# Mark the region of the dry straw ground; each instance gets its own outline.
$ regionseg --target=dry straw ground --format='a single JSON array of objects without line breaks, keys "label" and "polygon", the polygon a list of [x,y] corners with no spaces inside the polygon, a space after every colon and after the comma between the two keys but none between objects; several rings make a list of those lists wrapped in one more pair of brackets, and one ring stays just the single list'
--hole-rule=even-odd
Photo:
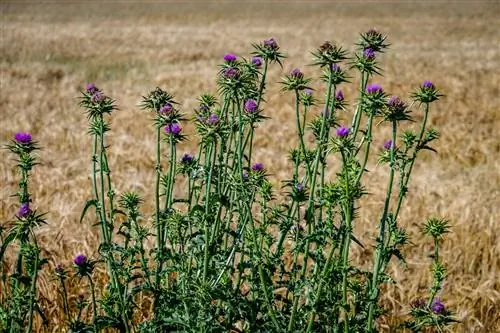
[{"label": "dry straw ground", "polygon": [[[419,228],[427,216],[445,216],[454,227],[443,247],[443,257],[449,269],[449,276],[442,295],[447,306],[455,310],[463,324],[453,329],[457,332],[500,332],[500,290],[500,67],[499,6],[498,2],[365,2],[261,2],[242,5],[228,2],[196,3],[71,2],[54,1],[43,4],[2,2],[0,53],[0,95],[1,121],[0,142],[7,143],[15,131],[30,131],[44,148],[39,154],[41,163],[33,174],[34,206],[48,213],[48,225],[39,230],[39,236],[52,270],[56,263],[70,264],[71,256],[80,251],[95,255],[98,233],[87,223],[77,223],[83,204],[90,194],[90,148],[86,120],[75,99],[87,82],[94,82],[119,102],[120,110],[112,116],[111,165],[119,192],[134,189],[150,200],[154,174],[153,132],[149,116],[136,107],[141,96],[157,86],[175,93],[187,113],[191,112],[200,93],[213,91],[217,65],[225,51],[247,56],[251,44],[274,35],[288,56],[283,70],[299,66],[309,75],[318,75],[313,68],[304,66],[312,60],[309,52],[326,40],[333,39],[351,49],[360,32],[374,27],[388,34],[392,47],[381,59],[386,76],[376,79],[386,90],[404,96],[426,79],[432,80],[447,96],[433,108],[430,122],[442,132],[442,138],[436,146],[438,154],[426,153],[416,166],[408,202],[401,216],[401,223],[409,229],[414,244],[407,248],[408,270],[394,264],[393,273],[398,285],[388,288],[384,301],[391,314],[382,320],[383,331],[407,311],[410,300],[424,294],[429,283],[428,257],[431,244],[420,237]],[[255,152],[257,159],[263,162],[277,181],[291,175],[285,152],[295,144],[292,100],[279,91],[280,68],[274,68],[265,113],[273,118],[261,126]],[[385,186],[385,171],[372,160],[368,182],[372,194],[365,202],[355,231],[368,244],[373,244],[374,227]],[[16,189],[15,162],[5,149],[0,151],[0,221],[11,220],[17,209],[14,199],[9,197]],[[40,291],[51,321],[51,331],[60,331],[63,320],[55,284],[48,273],[42,276]],[[366,264],[371,258],[371,250],[353,250],[353,260]],[[388,131],[381,127],[375,143],[381,145]],[[185,145],[185,151],[194,152],[195,137]],[[353,98],[355,92],[350,88],[345,96]]]}]

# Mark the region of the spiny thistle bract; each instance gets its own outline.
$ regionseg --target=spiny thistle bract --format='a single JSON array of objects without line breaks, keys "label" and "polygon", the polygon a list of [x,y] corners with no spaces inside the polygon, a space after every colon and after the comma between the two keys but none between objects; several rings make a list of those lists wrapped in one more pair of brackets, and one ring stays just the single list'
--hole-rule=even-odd
[{"label": "spiny thistle bract", "polygon": [[[158,87],[142,97],[140,107],[150,112],[156,135],[155,177],[153,211],[143,212],[144,198],[135,192],[125,192],[116,199],[108,156],[107,134],[112,130],[107,120],[117,108],[116,102],[93,84],[89,84],[82,93],[80,103],[88,116],[92,141],[91,190],[81,216],[82,221],[95,211],[94,221],[99,230],[100,245],[90,259],[85,253],[76,253],[72,263],[56,263],[53,273],[59,285],[67,329],[75,332],[114,330],[125,332],[378,332],[377,318],[390,309],[380,301],[385,283],[394,282],[388,272],[393,257],[405,266],[405,248],[412,236],[404,227],[408,222],[400,217],[410,185],[413,168],[423,150],[435,151],[431,143],[439,138],[437,130],[427,124],[432,103],[443,96],[432,82],[424,81],[411,96],[418,106],[413,109],[399,97],[390,94],[372,78],[382,72],[377,63],[388,49],[387,36],[372,29],[362,34],[353,55],[335,42],[325,42],[311,54],[326,90],[323,97],[313,87],[314,69],[306,75],[298,67],[285,74],[281,84],[283,94],[289,95],[294,106],[298,145],[289,149],[290,176],[282,182],[281,194],[274,189],[267,166],[255,158],[258,124],[268,119],[265,101],[269,66],[283,64],[285,58],[276,39],[270,38],[256,44],[249,58],[233,53],[223,54],[216,79],[217,94],[201,94],[192,116],[198,143],[197,151],[178,152],[179,143],[187,138],[187,121],[174,95]],[[7,228],[2,227],[1,260],[7,251],[17,252],[18,258],[14,271],[2,278],[7,288],[0,307],[0,328],[17,331],[27,326],[31,332],[36,314],[45,319],[36,287],[38,274],[45,264],[34,231],[45,223],[44,215],[39,213],[28,189],[30,171],[37,164],[33,152],[39,148],[29,133],[19,132],[7,147],[17,156],[21,174],[19,203]],[[423,223],[422,231],[435,242],[430,264],[432,280],[428,296],[422,296],[408,305],[409,312],[399,325],[417,332],[433,326],[441,330],[456,322],[442,292],[447,270],[439,254],[439,246],[450,227],[446,219],[432,218]],[[360,200],[371,192],[365,177],[373,151],[388,175],[385,197],[378,218],[377,233],[366,239],[359,239],[354,227],[361,222]],[[356,246],[375,248],[372,264],[367,268],[357,267],[349,255]],[[350,79],[359,76],[359,97],[348,96],[354,103],[350,106],[344,93]],[[424,116],[417,132],[406,127],[422,106]],[[109,276],[103,289],[94,282],[96,268],[104,269]],[[87,289],[76,297],[67,294],[70,280]],[[377,125],[388,127],[391,135],[375,139]],[[330,155],[338,157],[332,170]],[[309,133],[315,138],[312,142],[304,140]],[[314,112],[311,122],[306,116]],[[21,247],[10,247],[16,241]]]}]

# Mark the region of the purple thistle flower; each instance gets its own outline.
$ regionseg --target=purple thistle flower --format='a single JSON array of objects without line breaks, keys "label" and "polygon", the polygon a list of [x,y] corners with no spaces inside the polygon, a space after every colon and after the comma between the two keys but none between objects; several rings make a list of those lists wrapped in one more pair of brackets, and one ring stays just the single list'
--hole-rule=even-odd
[{"label": "purple thistle flower", "polygon": [[308,96],[312,96],[313,92],[311,89],[306,89],[303,91],[304,95]]},{"label": "purple thistle flower", "polygon": [[170,124],[165,127],[165,131],[167,134],[171,134],[175,136],[181,134],[179,133],[183,130],[182,129],[181,125],[177,123],[172,123],[174,124]]},{"label": "purple thistle flower", "polygon": [[339,66],[335,63],[331,65],[331,68],[332,72],[340,72],[341,69],[340,66]]},{"label": "purple thistle flower", "polygon": [[91,101],[94,103],[98,103],[104,101],[106,97],[102,92],[98,91],[96,91],[91,98]]},{"label": "purple thistle flower", "polygon": [[219,121],[219,116],[216,114],[211,114],[207,120],[206,123],[210,125],[216,125]]},{"label": "purple thistle flower", "polygon": [[384,143],[383,147],[387,150],[391,149],[393,145],[393,144],[392,140],[388,140]]},{"label": "purple thistle flower", "polygon": [[83,254],[79,253],[81,254],[76,255],[73,261],[73,263],[77,266],[82,266],[86,264],[87,262],[87,257]]},{"label": "purple thistle flower", "polygon": [[93,94],[98,91],[98,88],[94,85],[96,84],[90,83],[88,85],[87,83],[86,89],[87,93],[92,94]]},{"label": "purple thistle flower", "polygon": [[295,78],[302,78],[304,75],[299,68],[297,68],[293,69],[290,73],[290,77],[291,76]]},{"label": "purple thistle flower", "polygon": [[26,217],[32,212],[29,206],[29,203],[22,203],[19,209],[18,213],[18,217],[20,218],[24,218]]},{"label": "purple thistle flower", "polygon": [[377,84],[371,84],[366,87],[366,93],[371,94],[383,93],[383,90],[381,86]]},{"label": "purple thistle flower", "polygon": [[229,53],[224,55],[224,60],[227,62],[232,62],[236,61],[237,57],[236,55]]},{"label": "purple thistle flower", "polygon": [[186,164],[192,162],[194,160],[194,156],[191,155],[187,153],[186,153],[182,156],[181,161],[181,163]]},{"label": "purple thistle flower", "polygon": [[344,101],[344,95],[342,91],[343,90],[338,90],[335,97],[337,101],[341,102]]},{"label": "purple thistle flower", "polygon": [[268,39],[263,41],[264,46],[269,49],[272,50],[277,50],[279,48],[277,43],[275,39],[274,38],[270,38]]},{"label": "purple thistle flower", "polygon": [[14,135],[14,137],[15,141],[22,144],[26,144],[31,143],[32,139],[32,136],[27,132],[19,132]]},{"label": "purple thistle flower", "polygon": [[224,68],[223,76],[227,78],[236,78],[239,74],[238,70],[235,68],[230,67],[225,69]]},{"label": "purple thistle flower", "polygon": [[440,314],[444,312],[445,311],[445,307],[443,303],[441,302],[440,298],[435,298],[430,307],[431,311],[436,314]]},{"label": "purple thistle flower", "polygon": [[256,163],[252,165],[252,170],[256,172],[261,172],[265,169],[264,168],[263,164],[259,162],[260,163]]},{"label": "purple thistle flower", "polygon": [[244,108],[248,113],[253,113],[257,111],[257,103],[256,101],[252,99],[248,99],[245,103]]},{"label": "purple thistle flower", "polygon": [[295,186],[296,190],[300,192],[304,191],[305,187],[302,183],[297,183]]},{"label": "purple thistle flower", "polygon": [[350,132],[349,128],[343,126],[339,128],[338,128],[336,132],[336,135],[339,137],[346,137],[348,136]]},{"label": "purple thistle flower", "polygon": [[373,48],[369,47],[369,48],[364,49],[363,54],[364,58],[368,59],[369,60],[374,60],[376,56],[374,51]]},{"label": "purple thistle flower", "polygon": [[161,107],[159,111],[162,114],[167,114],[171,112],[173,108],[173,107],[171,103],[167,103]]},{"label": "purple thistle flower", "polygon": [[434,88],[434,84],[432,82],[427,80],[428,81],[425,81],[422,85],[423,88]]},{"label": "purple thistle flower", "polygon": [[254,56],[253,58],[252,56],[251,63],[254,65],[258,68],[260,68],[262,65],[262,58],[258,57],[259,56]]}]

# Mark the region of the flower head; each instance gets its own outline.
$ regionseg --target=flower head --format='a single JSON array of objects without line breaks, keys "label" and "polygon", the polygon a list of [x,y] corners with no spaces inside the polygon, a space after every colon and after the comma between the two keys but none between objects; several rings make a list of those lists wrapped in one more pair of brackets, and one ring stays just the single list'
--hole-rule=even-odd
[{"label": "flower head", "polygon": [[257,56],[254,56],[253,58],[252,56],[251,63],[254,65],[258,68],[260,68],[262,65],[262,58]]},{"label": "flower head", "polygon": [[162,114],[167,114],[171,112],[173,108],[173,107],[171,103],[167,103],[161,107],[159,111]]},{"label": "flower head", "polygon": [[236,55],[229,53],[224,55],[224,60],[227,62],[232,62],[236,61],[237,57]]},{"label": "flower head", "polygon": [[311,96],[312,96],[313,92],[311,89],[306,89],[303,91],[304,95]]},{"label": "flower head", "polygon": [[434,84],[430,81],[426,80],[428,81],[425,81],[422,85],[423,88],[434,88]]},{"label": "flower head", "polygon": [[216,125],[219,121],[219,116],[216,114],[211,114],[207,120],[206,119],[207,124],[212,125]]},{"label": "flower head", "polygon": [[297,68],[293,69],[290,73],[290,76],[296,78],[303,78],[304,75],[299,68]]},{"label": "flower head", "polygon": [[382,87],[378,84],[371,84],[366,87],[366,93],[368,94],[372,94],[383,93],[383,91]]},{"label": "flower head", "polygon": [[256,163],[252,165],[252,170],[256,172],[260,172],[264,171],[264,167],[262,163],[258,162],[260,163]]},{"label": "flower head", "polygon": [[268,49],[273,50],[277,50],[279,47],[275,39],[274,38],[270,38],[268,39],[263,41],[264,46]]},{"label": "flower head", "polygon": [[444,312],[445,310],[445,305],[441,302],[440,298],[435,298],[430,307],[431,311],[436,314],[440,314]]},{"label": "flower head", "polygon": [[239,73],[237,69],[235,68],[229,67],[225,69],[224,69],[223,73],[224,77],[229,78],[234,78],[238,77]]},{"label": "flower head", "polygon": [[92,94],[93,94],[99,90],[95,85],[96,84],[90,83],[88,85],[87,83],[86,89],[87,93]]},{"label": "flower head", "polygon": [[168,134],[170,134],[175,135],[173,136],[179,135],[182,130],[182,128],[180,124],[176,123],[171,123],[173,124],[170,124],[165,127],[165,132]]},{"label": "flower head", "polygon": [[106,97],[102,92],[98,91],[97,91],[92,95],[91,100],[94,103],[98,103],[103,101],[107,98]]},{"label": "flower head", "polygon": [[387,150],[391,149],[393,145],[393,144],[392,140],[388,140],[384,143],[383,147]]},{"label": "flower head", "polygon": [[32,136],[27,132],[19,132],[14,135],[14,137],[15,141],[22,144],[26,144],[31,143],[32,139]]},{"label": "flower head", "polygon": [[190,163],[194,160],[194,156],[191,155],[187,153],[186,153],[182,156],[181,161],[181,163],[185,164]]},{"label": "flower head", "polygon": [[300,192],[304,191],[305,187],[302,183],[297,183],[295,186],[296,190]]},{"label": "flower head", "polygon": [[20,207],[18,213],[18,217],[21,218],[27,217],[32,211],[31,210],[29,206],[29,203],[22,203]]},{"label": "flower head", "polygon": [[340,66],[339,66],[335,63],[334,62],[331,66],[331,71],[335,73],[336,72],[340,72],[341,70]]},{"label": "flower head", "polygon": [[76,255],[73,261],[73,263],[77,266],[84,266],[87,262],[87,257],[83,254],[79,253],[81,254]]},{"label": "flower head", "polygon": [[374,51],[373,48],[369,47],[369,48],[364,49],[363,53],[363,57],[368,60],[374,60],[376,56]]},{"label": "flower head", "polygon": [[348,136],[350,132],[349,128],[343,126],[339,128],[338,128],[336,132],[336,135],[339,137],[346,137]]},{"label": "flower head", "polygon": [[344,101],[344,95],[342,91],[343,90],[338,90],[336,93],[335,99],[340,102]]},{"label": "flower head", "polygon": [[244,108],[248,113],[253,113],[257,111],[257,103],[256,101],[252,99],[248,99],[245,103]]}]

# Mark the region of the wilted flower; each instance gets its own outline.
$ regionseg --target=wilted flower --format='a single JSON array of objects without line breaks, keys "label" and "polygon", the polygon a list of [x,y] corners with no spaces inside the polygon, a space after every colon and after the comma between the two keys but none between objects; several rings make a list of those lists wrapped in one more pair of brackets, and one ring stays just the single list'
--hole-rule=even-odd
[{"label": "wilted flower", "polygon": [[18,217],[21,218],[27,217],[32,211],[31,210],[29,206],[29,203],[22,203],[20,207],[18,213]]},{"label": "wilted flower", "polygon": [[264,40],[263,43],[265,47],[271,50],[277,50],[279,47],[275,39],[273,38],[269,38],[271,39]]},{"label": "wilted flower", "polygon": [[301,72],[299,68],[297,68],[293,69],[290,73],[290,77],[291,76],[295,78],[303,78],[304,74]]},{"label": "wilted flower", "polygon": [[186,153],[182,156],[181,161],[181,163],[186,164],[192,162],[194,160],[194,156],[191,155],[187,153]]},{"label": "wilted flower", "polygon": [[383,147],[387,150],[391,149],[393,144],[392,140],[388,140],[384,143]]},{"label": "wilted flower", "polygon": [[383,93],[383,90],[381,86],[377,84],[371,84],[366,87],[366,93],[371,94]]},{"label": "wilted flower", "polygon": [[14,137],[15,141],[22,144],[26,144],[31,143],[32,139],[32,136],[27,132],[19,132],[14,135]]},{"label": "wilted flower", "polygon": [[412,308],[421,309],[425,307],[426,303],[424,299],[419,298],[414,300],[410,303],[410,305]]},{"label": "wilted flower", "polygon": [[73,262],[75,265],[80,267],[85,265],[87,262],[87,257],[83,254],[79,253],[81,254],[76,255],[73,261]]},{"label": "wilted flower", "polygon": [[342,91],[343,90],[338,90],[336,93],[336,97],[335,95],[336,100],[340,102],[344,101],[344,95]]},{"label": "wilted flower", "polygon": [[182,130],[182,129],[181,125],[177,123],[172,123],[174,124],[170,124],[165,127],[165,131],[167,134],[178,135],[179,135]]},{"label": "wilted flower", "polygon": [[225,54],[224,56],[224,60],[227,62],[232,62],[236,61],[237,57],[236,55],[229,53],[230,54]]},{"label": "wilted flower", "polygon": [[64,273],[64,269],[62,265],[63,264],[57,264],[54,271],[55,271],[56,274],[61,275]]},{"label": "wilted flower", "polygon": [[332,73],[333,72],[339,72],[341,70],[340,66],[339,66],[335,63],[334,62],[331,66]]},{"label": "wilted flower", "polygon": [[257,103],[256,101],[252,99],[248,99],[245,103],[244,107],[247,112],[252,113],[256,112],[257,110]]},{"label": "wilted flower", "polygon": [[161,107],[159,111],[162,114],[167,114],[171,112],[173,108],[173,107],[171,103],[167,103]]},{"label": "wilted flower", "polygon": [[254,65],[259,68],[260,67],[262,66],[262,58],[257,56],[254,56],[253,58],[252,56],[251,63]]},{"label": "wilted flower", "polygon": [[98,91],[98,88],[94,85],[96,84],[90,83],[86,86],[87,93],[92,94],[93,94]]},{"label": "wilted flower", "polygon": [[369,60],[374,60],[376,56],[374,51],[373,48],[369,47],[369,48],[364,49],[363,53],[363,57]]},{"label": "wilted flower", "polygon": [[252,165],[252,170],[256,172],[261,172],[265,169],[264,168],[263,164],[259,162],[260,163],[256,163]]},{"label": "wilted flower", "polygon": [[98,91],[96,91],[91,98],[91,101],[94,103],[98,103],[103,101],[107,98],[106,97],[102,92]]},{"label": "wilted flower", "polygon": [[444,312],[445,311],[445,307],[444,305],[439,298],[435,298],[430,307],[431,311],[436,314],[440,314]]},{"label": "wilted flower", "polygon": [[238,70],[235,68],[230,67],[225,69],[224,70],[223,75],[227,78],[236,78],[239,74]]},{"label": "wilted flower", "polygon": [[343,126],[339,128],[338,128],[336,132],[336,135],[339,137],[346,137],[348,136],[350,132],[349,128]]}]

